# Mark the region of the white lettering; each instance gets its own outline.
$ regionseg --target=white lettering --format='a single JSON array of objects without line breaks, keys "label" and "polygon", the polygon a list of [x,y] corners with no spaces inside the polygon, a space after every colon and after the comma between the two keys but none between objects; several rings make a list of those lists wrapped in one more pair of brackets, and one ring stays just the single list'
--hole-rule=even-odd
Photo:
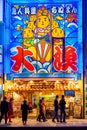
[{"label": "white lettering", "polygon": [[64,13],[64,7],[62,6],[58,8],[58,13]]},{"label": "white lettering", "polygon": [[16,8],[13,7],[12,10],[12,15],[16,15]]},{"label": "white lettering", "polygon": [[32,7],[31,10],[31,14],[36,14],[36,7]]},{"label": "white lettering", "polygon": [[54,5],[52,8],[52,13],[57,13],[57,9]]},{"label": "white lettering", "polygon": [[18,13],[18,14],[22,14],[21,8],[19,8]]},{"label": "white lettering", "polygon": [[70,13],[71,6],[70,8],[69,4],[66,8],[66,13]]},{"label": "white lettering", "polygon": [[25,14],[30,14],[30,12],[29,7],[26,7],[25,10]]},{"label": "white lettering", "polygon": [[77,13],[77,10],[74,6],[72,9],[72,13]]}]

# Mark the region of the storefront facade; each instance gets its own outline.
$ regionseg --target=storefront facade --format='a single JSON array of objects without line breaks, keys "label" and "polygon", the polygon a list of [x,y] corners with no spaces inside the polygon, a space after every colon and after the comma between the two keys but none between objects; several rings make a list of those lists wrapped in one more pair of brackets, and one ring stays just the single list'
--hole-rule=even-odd
[{"label": "storefront facade", "polygon": [[4,14],[3,20],[5,24],[5,40],[3,46],[4,50],[4,59],[3,57],[4,65],[4,93],[9,99],[11,96],[14,98],[15,114],[17,113],[24,98],[26,98],[28,102],[32,102],[32,104],[36,103],[37,104],[40,98],[44,97],[47,105],[47,109],[53,110],[53,101],[56,94],[59,94],[59,100],[64,93],[66,101],[67,102],[66,107],[67,118],[71,117],[74,118],[84,118],[84,94],[83,71],[83,50],[82,27],[82,0],[55,0],[51,2],[49,0],[33,2],[28,0],[21,0],[20,2],[17,0],[7,0],[4,4],[3,9],[4,7]]}]

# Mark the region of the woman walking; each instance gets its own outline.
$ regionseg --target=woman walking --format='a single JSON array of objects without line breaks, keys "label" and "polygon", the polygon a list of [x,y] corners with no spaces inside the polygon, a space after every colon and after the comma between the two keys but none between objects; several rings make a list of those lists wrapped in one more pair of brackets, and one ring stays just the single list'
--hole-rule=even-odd
[{"label": "woman walking", "polygon": [[40,98],[39,105],[39,114],[37,118],[37,122],[38,120],[40,123],[42,118],[43,122],[45,122],[45,118],[43,108],[42,100]]},{"label": "woman walking", "polygon": [[13,98],[10,98],[10,101],[8,103],[8,108],[9,108],[8,112],[8,116],[9,122],[12,122],[13,110]]},{"label": "woman walking", "polygon": [[59,122],[58,111],[58,95],[56,95],[54,102],[54,116],[52,120],[54,123],[56,118],[57,122]]},{"label": "woman walking", "polygon": [[24,100],[22,105],[21,103],[22,116],[22,119],[23,125],[26,125],[28,113],[29,107],[26,100]]}]

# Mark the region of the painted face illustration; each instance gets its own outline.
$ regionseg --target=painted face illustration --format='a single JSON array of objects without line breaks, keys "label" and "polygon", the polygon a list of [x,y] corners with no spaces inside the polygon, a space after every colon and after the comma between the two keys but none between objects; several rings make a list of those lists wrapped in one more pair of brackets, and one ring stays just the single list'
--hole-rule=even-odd
[{"label": "painted face illustration", "polygon": [[49,17],[47,16],[42,16],[44,15],[40,16],[39,15],[37,22],[37,26],[40,28],[46,28],[50,23]]},{"label": "painted face illustration", "polygon": [[22,34],[23,36],[23,38],[28,38],[33,37],[33,34],[32,29],[28,28],[24,29]]},{"label": "painted face illustration", "polygon": [[30,17],[30,21],[35,21],[36,19],[36,15],[31,15]]},{"label": "painted face illustration", "polygon": [[54,37],[60,38],[64,37],[64,31],[60,28],[55,28],[54,30],[53,28],[52,35]]},{"label": "painted face illustration", "polygon": [[30,28],[32,30],[36,29],[35,28],[34,22],[28,22],[28,24],[27,28]]}]

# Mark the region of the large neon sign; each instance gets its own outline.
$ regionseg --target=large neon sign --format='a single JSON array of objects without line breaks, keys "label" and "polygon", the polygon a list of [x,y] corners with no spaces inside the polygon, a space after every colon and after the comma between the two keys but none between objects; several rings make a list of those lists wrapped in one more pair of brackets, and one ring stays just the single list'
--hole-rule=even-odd
[{"label": "large neon sign", "polygon": [[[9,7],[10,11],[10,16],[9,14],[10,20],[10,26],[8,27],[11,33],[10,34],[9,40],[10,52],[10,62],[11,68],[10,72],[17,73],[21,71],[22,72],[29,73],[33,72],[34,73],[45,73],[64,72],[68,73],[68,71],[72,73],[74,72],[81,73],[82,71],[82,44],[81,37],[79,37],[79,28],[81,29],[80,14],[80,12],[78,8],[79,4],[79,1],[74,3],[71,0],[69,4],[64,2],[55,4],[56,3],[44,4],[35,4],[35,5],[27,3],[23,4],[22,3],[18,4],[19,3],[15,4],[11,3]],[[78,53],[81,52],[80,54]]]}]

